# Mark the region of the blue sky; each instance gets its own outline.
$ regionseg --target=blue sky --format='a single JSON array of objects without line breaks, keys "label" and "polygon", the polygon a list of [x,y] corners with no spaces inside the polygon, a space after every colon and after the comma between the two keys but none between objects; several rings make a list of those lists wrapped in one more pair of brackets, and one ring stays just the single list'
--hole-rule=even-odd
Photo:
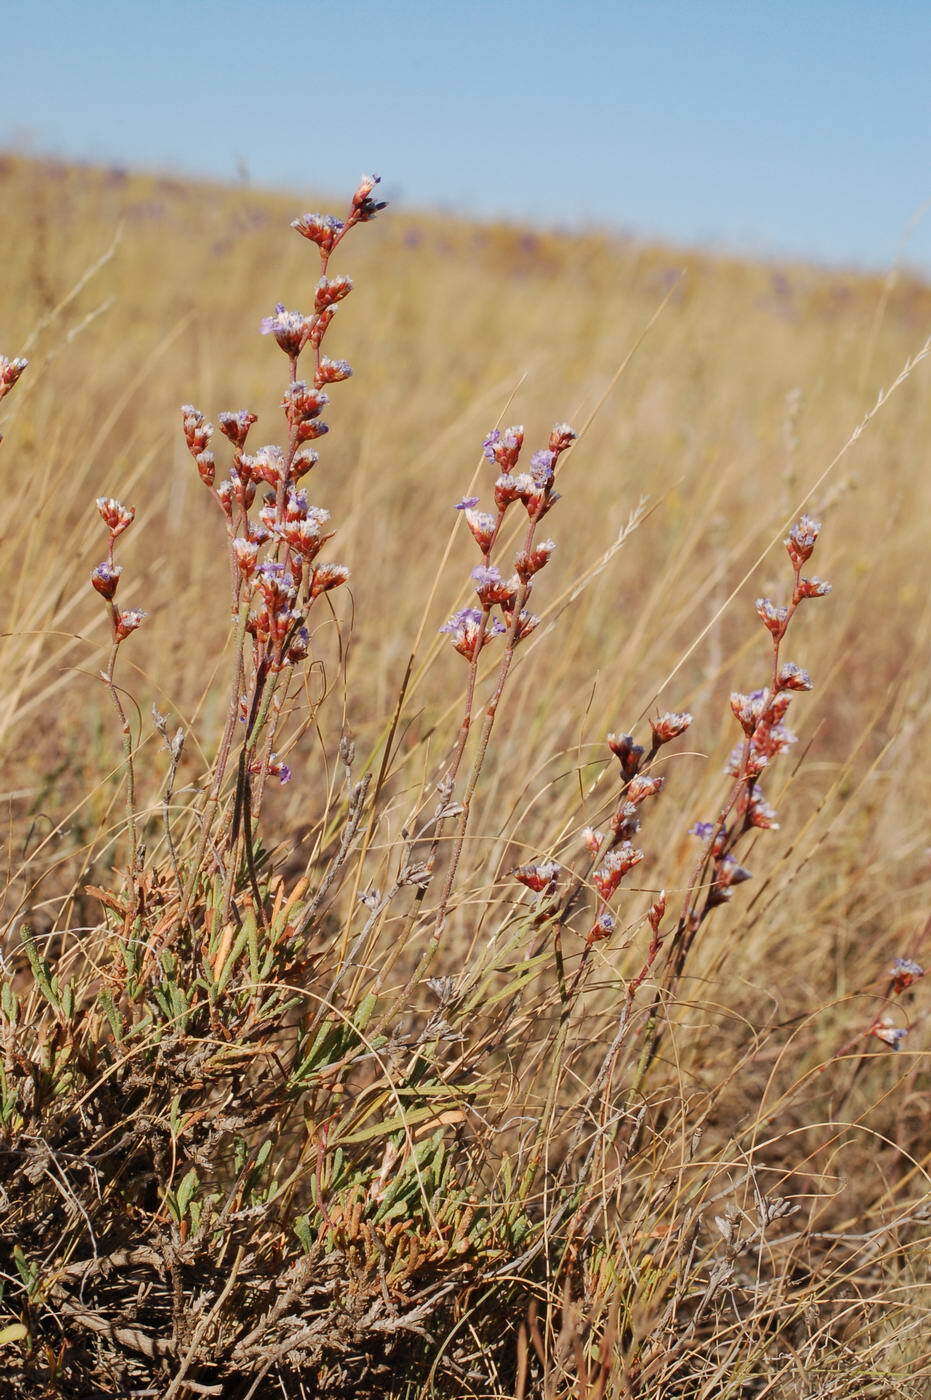
[{"label": "blue sky", "polygon": [[[242,162],[255,183],[342,192],[364,168],[382,171],[389,194],[405,203],[560,223],[608,224],[684,242],[882,267],[894,261],[910,220],[931,196],[931,5],[928,0],[807,0],[692,0],[460,0],[331,0],[151,0],[0,0],[0,140],[79,157],[232,176]],[[931,209],[910,232],[905,260],[931,271]]]}]

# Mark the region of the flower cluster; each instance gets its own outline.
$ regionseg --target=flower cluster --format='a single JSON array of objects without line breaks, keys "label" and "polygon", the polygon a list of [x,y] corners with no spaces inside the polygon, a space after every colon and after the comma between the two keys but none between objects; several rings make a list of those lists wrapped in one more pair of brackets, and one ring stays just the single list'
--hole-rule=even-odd
[{"label": "flower cluster", "polygon": [[[909,957],[896,957],[889,971],[889,983],[886,994],[888,998],[899,998],[904,992],[925,975],[925,970],[921,964]],[[899,1050],[908,1033],[907,1027],[895,1025],[893,1018],[887,1013],[876,1016],[867,1029],[866,1034],[879,1040],[895,1051]]]},{"label": "flower cluster", "polygon": [[810,673],[793,662],[782,662],[780,648],[797,608],[804,599],[825,596],[831,589],[823,580],[802,578],[801,570],[813,553],[822,525],[805,514],[792,526],[785,544],[795,579],[788,604],[780,605],[767,598],[756,599],[755,608],[771,638],[772,668],[768,685],[748,692],[733,692],[729,703],[742,733],[742,740],[731,752],[725,771],[736,780],[732,802],[718,822],[699,822],[690,829],[705,845],[711,866],[705,905],[698,922],[710,909],[731,899],[735,886],[750,877],[750,872],[737,862],[732,850],[742,836],[753,829],[778,830],[778,814],[764,796],[759,780],[775,759],[787,752],[796,741],[796,735],[784,722],[795,693],[812,690]]},{"label": "flower cluster", "polygon": [[[644,860],[644,851],[633,846],[632,839],[640,829],[642,805],[658,795],[664,787],[665,779],[648,770],[662,746],[683,734],[692,722],[692,716],[686,712],[666,712],[650,720],[652,739],[649,751],[636,742],[633,735],[612,733],[607,736],[608,747],[619,763],[622,783],[607,832],[590,827],[583,829],[583,842],[596,863],[591,879],[601,899],[595,919],[587,934],[586,947],[608,938],[615,929],[616,919],[608,907],[625,875]],[[660,945],[658,926],[665,908],[665,897],[651,907],[650,917],[655,943],[653,958]]]},{"label": "flower cluster", "polygon": [[[313,292],[313,309],[307,313],[280,304],[260,322],[260,332],[273,338],[289,360],[290,378],[281,401],[287,439],[283,445],[272,443],[247,451],[247,444],[257,415],[244,409],[219,413],[216,424],[233,449],[229,466],[219,481],[213,445],[214,425],[192,404],[181,407],[183,435],[201,479],[221,507],[227,528],[234,617],[252,640],[252,657],[243,659],[237,694],[252,685],[253,699],[237,700],[236,711],[253,717],[269,712],[256,702],[258,693],[273,677],[307,657],[310,637],[305,621],[313,601],[346,582],[350,571],[342,564],[320,562],[318,555],[334,534],[327,527],[329,511],[310,503],[301,482],[320,460],[313,445],[330,430],[322,415],[329,401],[328,387],[350,378],[353,372],[348,362],[323,355],[321,347],[339,306],[354,289],[350,277],[328,273],[329,259],[352,226],[369,221],[385,205],[371,198],[378,176],[363,176],[344,219],[309,213],[292,222],[297,232],[318,246],[321,274]],[[267,735],[265,758],[254,771],[288,780],[290,772],[271,752],[274,734]],[[298,370],[302,355],[312,362],[300,378]],[[271,713],[279,714],[282,697],[279,693]]]},{"label": "flower cluster", "polygon": [[132,525],[135,517],[135,509],[109,497],[99,497],[96,502],[96,507],[107,530],[108,538],[107,558],[95,567],[91,575],[91,584],[108,605],[111,617],[113,642],[116,647],[140,626],[148,614],[142,608],[120,609],[114,601],[124,567],[114,562],[114,550],[117,539]]},{"label": "flower cluster", "polygon": [[[536,575],[546,566],[555,547],[554,540],[535,541],[536,526],[560,498],[553,488],[558,459],[571,445],[577,435],[567,423],[555,425],[546,448],[532,454],[529,473],[517,470],[525,436],[522,425],[492,430],[483,443],[484,458],[499,471],[493,486],[495,511],[480,509],[480,497],[470,495],[456,504],[456,510],[461,512],[482,556],[482,563],[473,569],[472,578],[480,607],[462,609],[439,629],[452,637],[454,648],[473,665],[481,651],[495,636],[509,634],[512,647],[536,629],[540,619],[526,608]],[[519,501],[526,511],[527,529],[523,546],[513,557],[513,573],[505,577],[491,558],[509,508]]]}]

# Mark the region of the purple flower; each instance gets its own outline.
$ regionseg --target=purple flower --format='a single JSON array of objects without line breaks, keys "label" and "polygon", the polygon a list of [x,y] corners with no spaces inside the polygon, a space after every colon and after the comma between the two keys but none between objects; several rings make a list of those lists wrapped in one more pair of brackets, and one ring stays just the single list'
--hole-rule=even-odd
[{"label": "purple flower", "polygon": [[[452,636],[455,650],[471,661],[475,658],[483,615],[478,608],[469,607],[460,610],[439,628],[439,632]],[[491,637],[504,633],[506,629],[500,619],[496,619],[485,627],[482,642],[483,647]]]},{"label": "purple flower", "polygon": [[499,429],[493,429],[486,438],[483,443],[484,458],[492,464],[496,463],[496,458],[494,450],[495,446],[500,442],[501,434]]},{"label": "purple flower", "polygon": [[715,825],[710,822],[698,822],[689,828],[689,833],[695,836],[700,840],[704,842],[710,840],[715,830]]},{"label": "purple flower", "polygon": [[467,607],[454,614],[451,618],[438,629],[440,633],[456,634],[471,623],[478,625],[482,615],[479,609],[472,607]]},{"label": "purple flower", "polygon": [[279,782],[283,785],[290,781],[292,776],[292,770],[288,764],[280,763],[278,770],[278,774]]},{"label": "purple flower", "polygon": [[538,487],[545,488],[551,484],[554,478],[553,464],[554,458],[554,453],[547,449],[541,449],[533,454],[531,458],[531,474],[535,483]]},{"label": "purple flower", "polygon": [[472,496],[464,498],[457,503],[454,508],[458,511],[468,510],[474,508],[479,502],[479,496]]}]

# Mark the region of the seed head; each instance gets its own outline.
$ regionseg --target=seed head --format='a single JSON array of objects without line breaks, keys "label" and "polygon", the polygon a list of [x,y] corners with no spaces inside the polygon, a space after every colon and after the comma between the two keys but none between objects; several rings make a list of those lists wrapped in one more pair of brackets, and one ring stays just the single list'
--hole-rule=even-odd
[{"label": "seed head", "polygon": [[[275,533],[282,539],[306,561],[311,563],[326,542],[333,537],[334,532],[321,533],[319,518],[315,515],[302,520],[287,521],[275,527]],[[325,517],[327,512],[319,512]]]},{"label": "seed head", "polygon": [[751,872],[738,863],[735,857],[731,855],[724,855],[717,863],[715,872],[717,884],[723,887],[735,886],[752,878]]},{"label": "seed head", "polygon": [[730,706],[735,716],[746,734],[751,735],[758,725],[762,710],[763,692],[754,692],[750,694],[739,692],[732,692],[730,698]]},{"label": "seed head", "polygon": [[228,519],[232,519],[233,507],[233,502],[235,495],[235,486],[232,479],[225,479],[216,489],[216,496],[222,508]]},{"label": "seed head", "polygon": [[212,451],[207,450],[196,455],[195,461],[201,480],[209,487],[214,484],[216,469],[215,456]]}]

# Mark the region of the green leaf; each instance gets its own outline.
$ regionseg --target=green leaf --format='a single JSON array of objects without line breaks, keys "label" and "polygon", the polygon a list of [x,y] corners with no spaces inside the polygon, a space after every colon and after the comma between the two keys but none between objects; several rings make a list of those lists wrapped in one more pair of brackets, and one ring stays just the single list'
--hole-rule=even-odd
[{"label": "green leaf", "polygon": [[27,1339],[29,1335],[28,1329],[22,1323],[14,1323],[0,1329],[0,1346]]},{"label": "green leaf", "polygon": [[199,1185],[199,1177],[196,1169],[192,1168],[186,1174],[178,1187],[176,1195],[177,1207],[179,1219],[183,1219],[187,1212],[191,1201]]}]

